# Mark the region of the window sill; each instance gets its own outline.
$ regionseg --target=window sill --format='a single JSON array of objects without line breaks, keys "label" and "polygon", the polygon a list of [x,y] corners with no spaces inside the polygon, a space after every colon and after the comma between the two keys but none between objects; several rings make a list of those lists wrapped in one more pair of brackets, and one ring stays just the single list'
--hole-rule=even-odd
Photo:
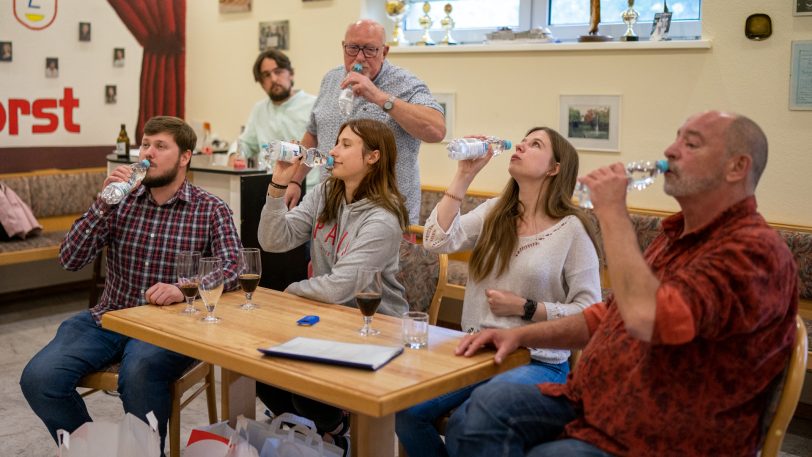
[{"label": "window sill", "polygon": [[526,43],[504,44],[467,44],[450,46],[446,45],[426,46],[408,46],[402,47],[394,46],[390,47],[390,53],[395,54],[426,53],[458,53],[481,52],[545,52],[568,51],[588,51],[603,50],[622,51],[655,50],[702,49],[711,49],[712,41],[708,39],[699,40],[682,40],[623,42],[617,41],[590,43],[571,42],[553,43]]}]

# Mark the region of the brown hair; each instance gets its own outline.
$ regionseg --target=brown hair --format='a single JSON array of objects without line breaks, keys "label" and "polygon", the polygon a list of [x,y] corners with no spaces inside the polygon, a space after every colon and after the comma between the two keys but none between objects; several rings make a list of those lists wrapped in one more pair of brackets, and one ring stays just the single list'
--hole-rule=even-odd
[{"label": "brown hair", "polygon": [[[506,272],[512,255],[518,245],[517,225],[525,209],[519,199],[519,186],[515,179],[511,178],[499,197],[499,201],[487,215],[483,225],[483,229],[475,246],[469,264],[470,274],[473,280],[481,281],[491,272],[495,270],[497,278]],[[525,136],[540,130],[547,133],[551,141],[553,155],[552,162],[559,164],[559,173],[543,178],[548,181],[547,186],[542,186],[536,201],[536,208],[542,210],[547,216],[558,219],[571,215],[576,216],[584,226],[595,248],[599,250],[595,228],[592,222],[584,212],[573,204],[571,200],[577,177],[579,162],[577,151],[566,139],[553,129],[546,127],[533,127]]]},{"label": "brown hair", "polygon": [[[369,170],[362,180],[353,197],[353,201],[358,201],[364,198],[396,215],[401,227],[405,231],[408,224],[408,213],[405,207],[404,199],[397,187],[395,168],[397,157],[397,148],[394,136],[391,130],[382,122],[370,119],[355,119],[342,124],[338,130],[339,135],[345,128],[349,128],[363,140],[363,157],[375,150],[380,152],[379,160],[370,166]],[[326,183],[327,192],[325,205],[318,219],[322,223],[333,221],[337,217],[338,211],[345,194],[345,185],[343,181],[331,176]]]},{"label": "brown hair", "polygon": [[281,51],[274,49],[269,49],[260,53],[255,60],[253,67],[253,75],[256,82],[262,82],[261,67],[262,63],[266,58],[273,60],[279,69],[286,69],[293,73],[293,69],[289,58]]},{"label": "brown hair", "polygon": [[[160,133],[166,133],[170,134],[175,142],[179,147],[179,155],[188,150],[194,152],[197,139],[195,132],[186,122],[179,118],[170,116],[156,116],[149,119],[144,126],[143,135],[154,135]],[[191,159],[186,167],[188,169],[191,163]]]}]

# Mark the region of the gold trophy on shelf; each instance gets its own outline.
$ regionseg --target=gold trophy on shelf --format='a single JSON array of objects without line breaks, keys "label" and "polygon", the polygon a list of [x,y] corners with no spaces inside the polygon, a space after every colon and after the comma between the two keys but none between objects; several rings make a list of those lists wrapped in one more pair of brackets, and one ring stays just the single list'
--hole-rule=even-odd
[{"label": "gold trophy on shelf", "polygon": [[436,44],[430,35],[429,30],[432,26],[433,22],[429,14],[428,14],[431,9],[429,1],[425,1],[422,8],[424,15],[420,17],[418,21],[420,26],[425,31],[416,44],[423,46],[432,46]]},{"label": "gold trophy on shelf", "polygon": [[628,0],[628,8],[621,14],[621,18],[626,25],[627,29],[623,36],[619,37],[621,41],[639,41],[639,36],[634,32],[633,27],[637,21],[639,17],[639,13],[634,9],[634,0]]},{"label": "gold trophy on shelf", "polygon": [[394,28],[391,41],[386,44],[392,46],[406,46],[411,45],[404,35],[401,26],[403,17],[408,13],[409,4],[404,0],[386,0],[385,7],[387,17],[394,22]]},{"label": "gold trophy on shelf", "polygon": [[590,0],[590,28],[587,35],[581,35],[578,39],[579,42],[600,42],[611,41],[613,37],[599,34],[598,29],[598,25],[600,22],[600,0]]},{"label": "gold trophy on shelf", "polygon": [[445,30],[445,34],[442,40],[441,39],[441,44],[448,45],[456,45],[459,43],[451,36],[451,31],[454,29],[455,23],[453,19],[450,15],[453,9],[451,3],[447,3],[444,7],[445,17],[440,21],[441,27]]}]

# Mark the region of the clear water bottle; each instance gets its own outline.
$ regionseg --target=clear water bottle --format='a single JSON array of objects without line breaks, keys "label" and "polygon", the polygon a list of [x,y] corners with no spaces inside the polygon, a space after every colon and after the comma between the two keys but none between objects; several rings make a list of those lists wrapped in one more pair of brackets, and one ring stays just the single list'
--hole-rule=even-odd
[{"label": "clear water bottle", "polygon": [[[340,112],[344,117],[349,116],[352,110],[354,102],[355,96],[352,89],[352,85],[349,85],[341,91],[339,95],[338,102]],[[352,71],[360,73],[363,67],[358,62],[352,66]]]},{"label": "clear water bottle", "polygon": [[513,143],[509,140],[503,140],[492,136],[482,140],[475,138],[460,138],[451,140],[447,146],[448,154],[449,158],[456,160],[470,160],[482,157],[487,153],[489,145],[492,145],[493,156],[501,154],[504,150],[510,150]]},{"label": "clear water bottle", "polygon": [[112,182],[105,187],[101,193],[101,197],[104,202],[110,205],[117,204],[124,199],[129,192],[144,178],[150,165],[149,161],[145,159],[139,162],[131,164],[132,173],[129,180],[125,182]]},{"label": "clear water bottle", "polygon": [[[656,177],[669,170],[668,161],[664,159],[655,161],[640,161],[628,163],[626,169],[628,180],[628,190],[642,190],[654,183]],[[593,209],[589,188],[580,182],[576,184],[574,196],[578,201],[579,207],[587,209]]]},{"label": "clear water bottle", "polygon": [[274,140],[269,143],[262,143],[262,153],[267,163],[278,161],[291,162],[298,156],[303,156],[302,162],[310,168],[324,166],[332,169],[334,158],[321,152],[316,148],[308,148],[292,143]]}]

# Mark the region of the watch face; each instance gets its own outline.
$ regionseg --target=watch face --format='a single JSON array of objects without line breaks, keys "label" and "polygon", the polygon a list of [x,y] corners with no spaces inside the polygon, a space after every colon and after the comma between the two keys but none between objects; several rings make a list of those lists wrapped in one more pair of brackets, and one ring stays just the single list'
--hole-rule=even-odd
[{"label": "watch face", "polygon": [[391,110],[393,107],[393,102],[389,100],[388,100],[384,103],[383,108],[386,112],[387,111]]}]

